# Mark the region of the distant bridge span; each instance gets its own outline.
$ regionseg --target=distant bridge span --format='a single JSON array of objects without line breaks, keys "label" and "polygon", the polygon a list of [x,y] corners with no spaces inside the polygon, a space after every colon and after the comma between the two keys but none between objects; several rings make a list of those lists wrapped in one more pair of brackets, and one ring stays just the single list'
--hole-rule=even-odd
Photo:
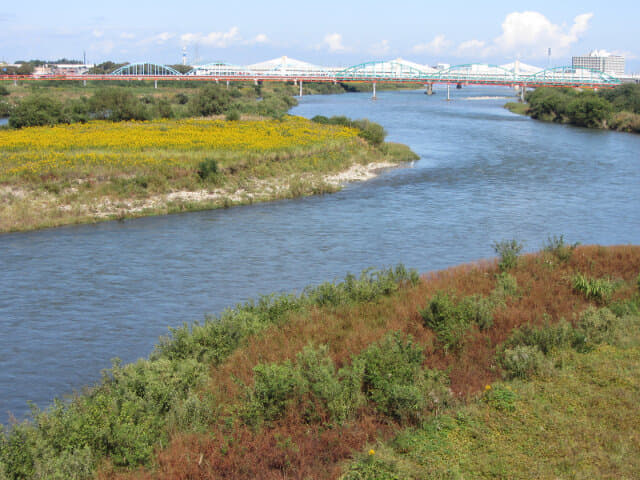
[{"label": "distant bridge span", "polygon": [[331,82],[335,83],[360,82],[376,83],[411,83],[428,85],[439,84],[483,85],[501,85],[521,88],[540,87],[612,88],[622,83],[617,77],[596,70],[564,66],[545,69],[532,73],[521,73],[514,69],[508,69],[502,66],[476,63],[453,66],[439,70],[401,60],[368,62],[341,69],[314,66],[303,62],[287,63],[285,56],[282,63],[267,63],[266,67],[238,66],[220,62],[198,66],[183,75],[169,66],[147,62],[128,64],[107,75],[74,74],[62,75],[0,75],[1,80],[27,81],[60,80],[90,81],[143,80],[164,81],[200,81],[217,82],[250,81],[258,82],[271,81],[292,81],[296,83],[309,82]]}]

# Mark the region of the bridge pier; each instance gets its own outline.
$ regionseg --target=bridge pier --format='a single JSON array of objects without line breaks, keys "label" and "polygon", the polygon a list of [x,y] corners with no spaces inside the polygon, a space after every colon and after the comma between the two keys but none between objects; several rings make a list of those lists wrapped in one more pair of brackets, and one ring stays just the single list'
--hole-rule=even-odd
[{"label": "bridge pier", "polygon": [[226,88],[228,91],[229,87],[229,83],[230,84],[229,80],[226,80]]},{"label": "bridge pier", "polygon": [[154,89],[157,89],[158,88],[157,79],[154,79]]},{"label": "bridge pier", "polygon": [[522,84],[520,87],[520,99],[521,103],[525,103],[525,102],[526,85]]},{"label": "bridge pier", "polygon": [[83,86],[87,87],[86,86],[86,79],[83,79]]},{"label": "bridge pier", "polygon": [[14,86],[15,86],[19,85],[17,83],[17,78],[14,78]]},{"label": "bridge pier", "polygon": [[427,84],[426,85],[426,89],[425,94],[430,96],[434,94],[433,83],[429,83]]},{"label": "bridge pier", "polygon": [[373,82],[372,87],[372,99],[375,100],[377,99],[376,92],[376,82]]},{"label": "bridge pier", "polygon": [[447,83],[447,101],[450,101],[451,100],[450,95],[450,83]]},{"label": "bridge pier", "polygon": [[299,97],[302,98],[303,94],[303,82],[301,79],[299,82]]}]

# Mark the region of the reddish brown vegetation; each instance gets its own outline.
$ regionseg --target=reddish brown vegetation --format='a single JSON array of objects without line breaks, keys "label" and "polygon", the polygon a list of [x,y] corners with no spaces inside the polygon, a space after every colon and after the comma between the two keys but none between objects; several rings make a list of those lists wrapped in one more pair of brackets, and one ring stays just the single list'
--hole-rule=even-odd
[{"label": "reddish brown vegetation", "polygon": [[[246,346],[238,350],[221,366],[212,370],[209,387],[222,406],[237,404],[241,395],[237,380],[251,385],[254,366],[259,363],[292,360],[308,344],[328,344],[331,356],[338,366],[348,363],[352,357],[391,331],[401,331],[411,335],[424,347],[426,366],[450,371],[451,389],[460,399],[473,394],[495,379],[499,374],[494,367],[495,348],[508,337],[512,329],[525,324],[539,325],[564,319],[572,322],[590,303],[572,290],[571,277],[579,272],[592,277],[608,277],[634,283],[640,271],[640,247],[626,246],[606,248],[589,246],[576,249],[570,261],[564,264],[547,253],[524,256],[512,274],[517,280],[521,295],[508,298],[505,307],[495,310],[493,327],[484,332],[474,331],[460,354],[446,354],[438,347],[433,332],[424,327],[419,311],[437,291],[451,292],[459,296],[478,294],[487,295],[495,288],[497,268],[495,262],[467,265],[426,275],[423,282],[413,288],[404,288],[395,295],[375,303],[335,309],[318,309],[292,317],[286,326],[272,329],[249,341]],[[170,445],[158,453],[156,469],[150,472],[137,471],[126,474],[103,471],[102,478],[197,478],[201,479],[224,478],[336,478],[340,471],[340,463],[377,437],[385,437],[395,426],[365,410],[352,422],[341,427],[325,428],[321,422],[306,422],[297,411],[273,425],[256,431],[244,426],[229,428],[214,424],[209,435],[175,435]],[[618,292],[617,297],[630,297],[629,287]]]}]

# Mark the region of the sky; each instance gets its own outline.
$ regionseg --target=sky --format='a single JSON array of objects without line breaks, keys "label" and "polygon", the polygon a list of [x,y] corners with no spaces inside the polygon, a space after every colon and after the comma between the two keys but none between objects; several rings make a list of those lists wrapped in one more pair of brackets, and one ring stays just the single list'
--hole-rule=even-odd
[{"label": "sky", "polygon": [[[72,58],[81,60],[85,51],[88,63],[145,61],[168,64],[181,63],[184,49],[189,64],[223,61],[233,64],[245,65],[285,55],[319,65],[346,66],[373,60],[403,58],[422,64],[507,63],[516,60],[542,67],[571,64],[571,55],[584,55],[595,48],[626,56],[628,72],[640,72],[640,0],[613,2],[541,0],[525,3],[510,1],[474,2],[463,0],[449,2],[352,0],[312,2],[283,0],[241,1],[217,1],[110,0],[98,3],[85,0],[35,1],[3,1],[0,5],[0,61],[13,62],[18,60]],[[551,59],[546,58],[551,47]]]}]

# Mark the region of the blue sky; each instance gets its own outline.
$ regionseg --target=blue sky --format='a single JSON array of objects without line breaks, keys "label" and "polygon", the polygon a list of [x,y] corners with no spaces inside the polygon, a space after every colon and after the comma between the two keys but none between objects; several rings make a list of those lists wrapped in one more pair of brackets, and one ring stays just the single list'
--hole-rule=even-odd
[{"label": "blue sky", "polygon": [[0,60],[80,58],[85,50],[89,61],[152,61],[160,63],[179,63],[185,47],[189,63],[223,60],[234,64],[248,64],[284,55],[318,64],[347,66],[369,60],[401,57],[425,64],[478,62],[505,63],[518,58],[525,62],[545,67],[547,47],[552,47],[552,65],[570,64],[571,55],[584,54],[595,48],[626,55],[628,71],[640,72],[640,1],[537,1],[527,5],[512,1],[472,2],[429,2],[425,1],[385,2],[354,0],[311,2],[276,0],[256,2],[183,0],[179,2],[110,0],[99,4],[77,0],[57,1],[4,1],[0,6]]}]

